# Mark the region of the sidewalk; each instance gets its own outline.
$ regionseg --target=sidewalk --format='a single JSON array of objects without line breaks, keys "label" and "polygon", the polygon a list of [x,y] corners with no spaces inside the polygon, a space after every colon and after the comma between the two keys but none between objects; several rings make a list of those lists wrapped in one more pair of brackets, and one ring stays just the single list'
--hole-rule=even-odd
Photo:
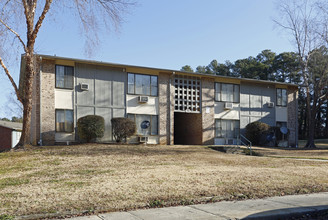
[{"label": "sidewalk", "polygon": [[148,209],[124,212],[116,212],[105,214],[72,218],[69,220],[154,220],[185,220],[189,219],[196,220],[241,219],[281,219],[308,213],[328,210],[328,192],[323,193],[302,195],[295,195],[279,197],[274,197],[263,199],[239,201],[226,201],[214,203],[194,205],[163,208]]}]

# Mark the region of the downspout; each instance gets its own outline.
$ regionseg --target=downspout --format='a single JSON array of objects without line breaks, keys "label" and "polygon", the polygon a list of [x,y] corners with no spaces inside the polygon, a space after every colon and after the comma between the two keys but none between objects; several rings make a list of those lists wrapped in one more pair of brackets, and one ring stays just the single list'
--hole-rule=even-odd
[{"label": "downspout", "polygon": [[43,142],[42,144],[42,97],[41,99],[42,95],[42,88],[41,90],[42,86],[42,67],[43,69],[42,61],[42,57],[40,57],[40,69],[39,73],[40,71],[39,78],[39,103],[40,101],[39,109],[40,115],[39,113],[39,118],[40,134],[40,139],[38,143],[38,145],[42,146]]}]

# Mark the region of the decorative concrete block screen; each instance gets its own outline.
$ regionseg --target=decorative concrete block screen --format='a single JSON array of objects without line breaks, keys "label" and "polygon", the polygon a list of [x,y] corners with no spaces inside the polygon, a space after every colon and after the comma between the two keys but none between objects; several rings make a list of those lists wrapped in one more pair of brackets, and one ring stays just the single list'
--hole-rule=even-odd
[{"label": "decorative concrete block screen", "polygon": [[176,75],[175,78],[174,82],[175,88],[175,112],[189,112],[200,113],[201,99],[201,81],[199,77],[186,76],[182,75]]}]

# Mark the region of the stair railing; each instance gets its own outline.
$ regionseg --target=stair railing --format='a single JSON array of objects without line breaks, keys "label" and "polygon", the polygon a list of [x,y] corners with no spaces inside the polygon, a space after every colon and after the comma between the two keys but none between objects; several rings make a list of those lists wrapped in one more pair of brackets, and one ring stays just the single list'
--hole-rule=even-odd
[{"label": "stair railing", "polygon": [[241,144],[245,145],[249,150],[250,151],[250,155],[252,155],[252,142],[246,138],[246,137],[241,134],[239,134],[240,138],[239,140]]}]

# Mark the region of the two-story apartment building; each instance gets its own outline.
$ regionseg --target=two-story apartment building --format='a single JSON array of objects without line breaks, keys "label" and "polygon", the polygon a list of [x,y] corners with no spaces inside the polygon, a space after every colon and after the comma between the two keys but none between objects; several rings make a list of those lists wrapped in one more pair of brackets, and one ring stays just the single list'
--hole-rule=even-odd
[{"label": "two-story apartment building", "polygon": [[[111,120],[115,117],[128,117],[135,121],[137,126],[137,135],[129,140],[131,143],[148,140],[147,142],[153,144],[236,144],[239,134],[243,132],[246,125],[251,122],[261,121],[273,126],[285,126],[289,128],[289,145],[297,145],[297,105],[298,89],[296,85],[276,82],[227,77],[171,70],[76,59],[44,55],[39,55],[38,69],[34,82],[31,137],[33,144],[51,145],[57,142],[74,142],[79,140],[76,131],[76,123],[79,118],[88,115],[99,115],[105,118],[105,134],[101,141],[106,142],[113,142]],[[25,68],[24,59],[22,56],[21,69],[21,76]],[[150,127],[142,127],[141,123],[147,121]]]}]

